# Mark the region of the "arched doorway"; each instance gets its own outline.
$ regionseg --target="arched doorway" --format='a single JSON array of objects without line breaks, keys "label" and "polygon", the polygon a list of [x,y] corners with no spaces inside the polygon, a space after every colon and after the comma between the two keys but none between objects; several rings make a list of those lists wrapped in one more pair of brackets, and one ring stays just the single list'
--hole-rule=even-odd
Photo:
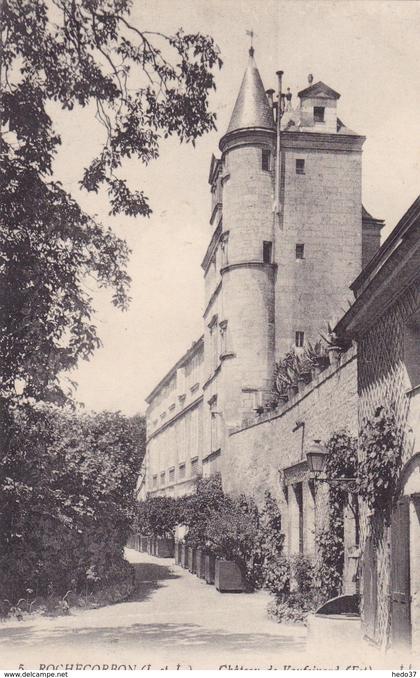
[{"label": "arched doorway", "polygon": [[393,513],[391,527],[391,638],[393,646],[405,646],[420,647],[420,453],[416,453],[405,466],[401,475],[401,488],[400,495]]}]

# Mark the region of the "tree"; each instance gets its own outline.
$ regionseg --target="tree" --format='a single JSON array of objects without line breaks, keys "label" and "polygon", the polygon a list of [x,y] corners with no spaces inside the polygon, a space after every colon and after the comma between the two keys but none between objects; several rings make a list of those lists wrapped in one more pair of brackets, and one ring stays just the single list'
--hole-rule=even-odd
[{"label": "tree", "polygon": [[88,579],[104,584],[124,569],[123,552],[135,510],[134,490],[145,447],[144,419],[110,412],[82,415],[44,404],[33,406],[26,403],[13,408],[13,435],[7,452],[0,459],[0,590],[4,597],[15,600],[28,588],[44,595],[49,586],[62,595],[69,589],[84,590]]},{"label": "tree", "polygon": [[149,497],[144,501],[139,502],[136,509],[136,515],[133,524],[134,529],[143,535],[164,537],[165,536],[173,537],[176,526],[179,524],[179,499],[166,496],[159,496],[155,497]]},{"label": "tree", "polygon": [[52,176],[52,162],[60,142],[47,108],[51,101],[69,110],[95,102],[97,117],[106,131],[103,149],[85,170],[80,182],[83,189],[96,192],[102,187],[107,188],[112,214],[148,216],[152,210],[142,189],[131,190],[122,173],[123,160],[135,156],[145,165],[158,156],[160,139],[173,134],[189,143],[215,127],[215,115],[208,109],[208,94],[215,87],[213,69],[221,63],[212,38],[180,31],[170,36],[140,28],[130,21],[130,0],[5,0],[2,4],[0,67],[1,85],[0,188],[2,195],[0,270],[2,398],[16,397],[17,386],[25,397],[62,402],[69,396],[57,375],[75,366],[80,358],[89,358],[100,342],[92,321],[92,298],[85,288],[86,277],[93,277],[99,286],[113,289],[113,304],[123,309],[127,307],[129,279],[125,270],[129,253],[126,244],[107,229],[90,218]]}]

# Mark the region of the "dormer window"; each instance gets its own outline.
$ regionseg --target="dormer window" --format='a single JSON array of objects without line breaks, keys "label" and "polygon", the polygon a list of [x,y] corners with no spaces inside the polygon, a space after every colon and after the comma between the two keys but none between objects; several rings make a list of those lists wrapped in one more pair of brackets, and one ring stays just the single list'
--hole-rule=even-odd
[{"label": "dormer window", "polygon": [[314,122],[317,123],[321,123],[325,122],[325,108],[323,107],[314,107]]}]

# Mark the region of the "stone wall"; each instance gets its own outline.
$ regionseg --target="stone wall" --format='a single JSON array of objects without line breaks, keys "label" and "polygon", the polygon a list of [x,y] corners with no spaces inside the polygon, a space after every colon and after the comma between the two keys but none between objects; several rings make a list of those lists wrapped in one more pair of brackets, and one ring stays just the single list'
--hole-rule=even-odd
[{"label": "stone wall", "polygon": [[[368,328],[358,341],[359,385],[360,396],[359,409],[361,422],[372,417],[377,407],[387,405],[393,408],[398,424],[406,433],[402,463],[406,464],[415,452],[413,427],[408,425],[410,414],[410,408],[415,402],[410,393],[412,387],[407,370],[404,352],[404,333],[408,322],[420,304],[420,286],[418,280],[404,291],[373,325]],[[373,536],[375,555],[374,559],[376,571],[374,577],[377,583],[376,597],[377,601],[375,618],[371,619],[373,610],[363,609],[364,631],[377,644],[384,646],[389,642],[391,617],[390,602],[391,567],[390,556],[390,528],[380,523],[370,521],[366,507],[362,506],[361,521],[361,546],[364,551],[367,538]],[[364,567],[373,567],[372,562],[366,563]]]},{"label": "stone wall", "polygon": [[[362,263],[361,149],[363,137],[346,137],[345,141],[339,136],[288,133],[284,132],[282,139],[282,193],[283,211],[281,228],[275,230],[275,248],[278,273],[275,292],[276,306],[276,359],[282,356],[295,342],[295,331],[304,331],[306,340],[315,341],[319,336],[319,330],[340,317],[347,306],[347,300],[352,298],[349,286],[361,271]],[[296,173],[296,162],[299,158],[305,162],[304,173]],[[304,245],[304,258],[296,258],[296,244]]]},{"label": "stone wall", "polygon": [[[346,428],[353,435],[357,435],[358,428],[357,409],[357,376],[356,355],[354,349],[350,349],[343,357],[339,367],[330,366],[279,410],[263,416],[259,420],[232,431],[229,437],[228,446],[222,458],[222,475],[224,490],[229,493],[236,494],[243,492],[254,496],[258,502],[262,501],[266,490],[270,490],[279,503],[284,518],[283,525],[290,553],[302,549],[298,542],[297,525],[299,502],[303,503],[303,552],[312,555],[314,550],[314,535],[325,519],[326,486],[317,483],[313,485],[308,475],[306,464],[306,449],[316,438],[325,441],[336,431]],[[294,479],[302,482],[302,499],[296,495]],[[285,480],[285,469],[291,468],[288,472],[291,480]]]}]

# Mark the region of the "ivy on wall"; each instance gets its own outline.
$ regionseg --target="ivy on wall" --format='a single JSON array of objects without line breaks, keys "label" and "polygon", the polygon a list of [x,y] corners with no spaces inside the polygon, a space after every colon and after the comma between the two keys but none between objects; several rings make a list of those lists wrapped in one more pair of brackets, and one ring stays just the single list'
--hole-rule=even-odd
[{"label": "ivy on wall", "polygon": [[366,502],[373,516],[383,519],[387,526],[390,522],[392,507],[397,494],[399,477],[402,464],[403,430],[398,426],[393,409],[381,406],[376,409],[373,419],[365,419],[360,435],[359,444],[361,460],[358,471],[358,486],[359,494]]},{"label": "ivy on wall", "polygon": [[340,483],[340,478],[355,478],[357,468],[357,439],[351,436],[347,430],[335,432],[326,443],[327,453],[325,468],[326,477],[336,482],[329,484],[328,504],[329,524],[316,537],[316,542],[318,553],[318,559],[316,567],[316,576],[322,589],[331,597],[339,594],[341,589],[344,565],[344,509],[349,500],[348,484]]}]

